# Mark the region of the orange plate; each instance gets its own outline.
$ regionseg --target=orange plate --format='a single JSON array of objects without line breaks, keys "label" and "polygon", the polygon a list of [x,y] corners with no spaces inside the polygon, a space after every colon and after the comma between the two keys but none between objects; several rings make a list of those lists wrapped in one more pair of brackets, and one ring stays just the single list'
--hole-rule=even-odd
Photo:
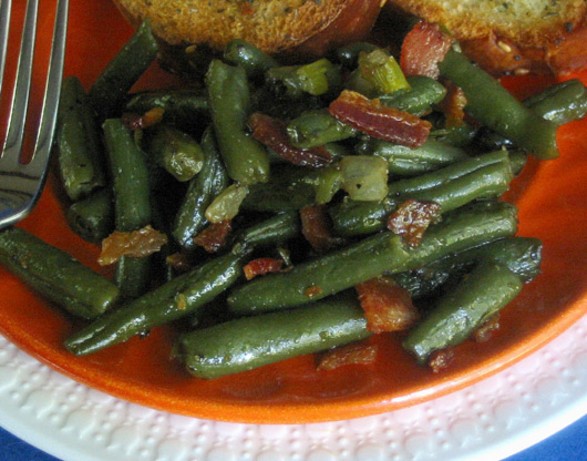
[{"label": "orange plate", "polygon": [[[313,357],[303,357],[215,381],[204,381],[189,377],[177,363],[169,359],[174,334],[167,328],[156,329],[151,335],[83,358],[74,357],[64,350],[61,343],[76,327],[70,320],[30,291],[8,272],[0,271],[0,331],[21,348],[54,368],[78,381],[123,399],[170,412],[220,420],[271,423],[297,423],[351,418],[400,408],[458,390],[509,366],[558,335],[584,314],[587,303],[587,119],[561,128],[559,135],[562,156],[555,161],[531,162],[513,187],[509,197],[520,207],[520,235],[540,237],[544,243],[543,273],[503,312],[501,331],[490,341],[481,345],[470,342],[459,347],[455,362],[449,371],[436,375],[418,366],[401,349],[397,337],[376,338],[383,351],[376,363],[365,368],[357,366],[325,373],[315,373]],[[72,1],[70,37],[65,75],[78,75],[87,86],[132,32],[109,1],[102,0]],[[50,183],[38,207],[22,226],[47,241],[70,252],[83,262],[95,268],[96,248],[80,240],[68,230],[56,195]],[[539,88],[548,82],[543,78],[508,81],[520,91]],[[52,12],[43,10],[44,26],[42,34],[50,35]],[[45,39],[40,47],[49,47]],[[42,2],[45,9],[51,2]]]}]

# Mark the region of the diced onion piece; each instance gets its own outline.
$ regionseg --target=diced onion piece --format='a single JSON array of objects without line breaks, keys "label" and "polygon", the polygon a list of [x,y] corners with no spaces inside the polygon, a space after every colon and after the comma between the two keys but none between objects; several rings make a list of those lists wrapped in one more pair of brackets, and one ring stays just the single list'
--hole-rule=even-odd
[{"label": "diced onion piece", "polygon": [[238,213],[241,205],[243,201],[246,197],[249,191],[247,186],[237,183],[233,183],[224,189],[212,202],[207,208],[205,212],[205,216],[208,221],[212,223],[219,223],[232,220]]},{"label": "diced onion piece", "polygon": [[353,200],[360,201],[375,201],[382,200],[386,195],[388,191],[388,165],[386,160],[380,157],[364,155],[357,155],[355,156],[347,156],[340,160],[340,168],[342,176],[342,189],[346,191]]},{"label": "diced onion piece", "polygon": [[317,370],[322,371],[330,371],[344,366],[353,365],[370,365],[376,361],[378,349],[377,345],[360,342],[342,346],[329,350],[318,358]]},{"label": "diced onion piece", "polygon": [[419,318],[419,312],[415,307],[408,291],[399,285],[390,277],[382,276],[367,281],[360,284],[355,287],[358,294],[360,303],[366,317],[368,330],[374,333],[380,333],[406,330],[412,326]]},{"label": "diced onion piece", "polygon": [[122,256],[139,257],[145,257],[157,252],[168,242],[167,236],[163,233],[154,229],[152,226],[148,225],[135,231],[127,232],[115,231],[102,241],[102,245],[101,252],[98,258],[98,263],[103,266],[112,264],[118,261]]},{"label": "diced onion piece", "polygon": [[368,81],[376,90],[380,94],[387,94],[404,89],[409,89],[410,86],[400,66],[394,57],[390,55],[383,49],[377,49],[368,53],[361,53],[359,56],[358,64],[361,77]]}]

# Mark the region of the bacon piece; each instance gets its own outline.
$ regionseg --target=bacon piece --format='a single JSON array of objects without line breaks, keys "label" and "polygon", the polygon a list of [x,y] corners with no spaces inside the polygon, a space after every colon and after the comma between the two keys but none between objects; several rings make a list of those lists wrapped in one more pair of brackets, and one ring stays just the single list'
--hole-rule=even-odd
[{"label": "bacon piece", "polygon": [[144,257],[160,251],[161,247],[167,243],[168,239],[165,234],[156,230],[152,226],[148,225],[135,231],[127,232],[115,231],[102,241],[102,245],[101,252],[98,258],[98,263],[103,266],[112,264],[119,260],[122,256],[139,257]]},{"label": "bacon piece", "polygon": [[419,313],[413,304],[409,292],[389,277],[382,276],[359,284],[355,288],[358,293],[359,300],[366,317],[368,330],[374,333],[388,332],[405,330],[414,324],[419,318]]},{"label": "bacon piece", "polygon": [[399,205],[399,206],[389,217],[387,223],[387,228],[397,235],[399,235],[409,246],[414,247],[419,245],[428,226],[439,218],[441,210],[440,206],[437,202],[421,201],[413,199],[408,199]]},{"label": "bacon piece", "polygon": [[250,261],[243,267],[243,270],[246,280],[250,280],[260,275],[264,275],[270,273],[281,272],[284,262],[283,260],[275,258],[261,257],[262,258],[257,258]]},{"label": "bacon piece", "polygon": [[224,246],[232,229],[231,220],[226,220],[216,223],[212,223],[198,234],[195,238],[195,243],[209,253],[215,253]]},{"label": "bacon piece", "polygon": [[480,343],[489,341],[496,331],[498,331],[500,327],[500,317],[498,313],[485,321],[481,326],[474,331],[473,336],[474,341]]},{"label": "bacon piece", "polygon": [[286,129],[286,125],[283,121],[261,113],[252,113],[249,119],[249,125],[252,130],[252,136],[257,140],[272,150],[283,159],[295,165],[302,166],[307,166],[317,168],[325,166],[332,162],[332,156],[324,147],[317,147],[309,149],[302,149],[294,147],[290,142]]},{"label": "bacon piece", "polygon": [[344,89],[337,98],[330,103],[328,110],[332,116],[345,123],[372,137],[411,147],[417,147],[424,143],[428,137],[431,127],[430,123],[412,114],[382,105],[378,99],[369,99],[359,93]]},{"label": "bacon piece", "polygon": [[364,342],[360,342],[338,347],[328,351],[319,357],[318,361],[317,370],[322,371],[328,371],[336,369],[340,367],[351,365],[370,365],[376,360],[378,349],[377,345],[368,344]]},{"label": "bacon piece", "polygon": [[446,127],[458,127],[463,125],[465,120],[466,115],[464,109],[466,105],[467,101],[466,97],[462,89],[452,84],[447,84],[447,95],[440,104],[440,109],[445,115],[446,121],[445,123]]},{"label": "bacon piece", "polygon": [[163,118],[165,111],[162,107],[154,107],[148,111],[143,114],[127,113],[123,114],[122,117],[123,122],[129,129],[133,130],[148,128],[160,123]]},{"label": "bacon piece", "polygon": [[431,369],[433,373],[438,373],[448,368],[453,361],[455,356],[454,350],[449,348],[444,349],[433,351],[428,360],[428,365]]},{"label": "bacon piece", "polygon": [[340,244],[342,239],[332,236],[330,229],[330,223],[324,206],[318,205],[310,205],[302,208],[299,213],[301,222],[302,233],[313,249],[319,252],[326,251]]},{"label": "bacon piece", "polygon": [[444,58],[451,46],[452,40],[445,34],[440,29],[438,25],[429,23],[424,21],[419,21],[406,35],[403,41],[400,56],[400,65],[405,75],[408,76],[420,75],[432,78],[437,79],[439,75],[439,64]]}]

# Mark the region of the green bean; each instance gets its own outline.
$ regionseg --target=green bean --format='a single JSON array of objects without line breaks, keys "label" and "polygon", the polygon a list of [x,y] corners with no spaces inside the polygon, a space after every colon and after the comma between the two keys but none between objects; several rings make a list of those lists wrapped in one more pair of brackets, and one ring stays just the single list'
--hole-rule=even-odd
[{"label": "green bean", "polygon": [[0,231],[0,263],[4,266],[37,292],[74,316],[90,319],[99,316],[116,304],[119,298],[119,290],[113,283],[85,266],[65,252],[58,248],[49,244],[21,229],[14,227]]},{"label": "green bean", "polygon": [[442,214],[476,200],[497,197],[506,192],[513,177],[511,166],[505,151],[486,154],[482,156],[468,159],[427,174],[390,183],[387,197],[379,202],[358,202],[349,200],[329,208],[329,214],[332,220],[333,230],[337,235],[343,236],[362,235],[379,231],[385,227],[387,218],[404,200],[411,199],[436,202],[440,204]]},{"label": "green bean", "polygon": [[528,109],[504,88],[494,78],[472,63],[462,54],[450,49],[439,66],[442,76],[450,80],[462,89],[467,100],[465,110],[480,122],[502,135],[510,139],[519,147],[543,159],[554,158],[558,156],[558,149],[556,143],[556,125],[540,117]]},{"label": "green bean", "polygon": [[201,143],[204,155],[204,163],[201,172],[189,182],[188,188],[174,220],[172,234],[177,243],[184,249],[191,250],[195,248],[194,238],[208,223],[204,213],[212,201],[228,184],[228,177],[216,145],[212,129],[207,129],[204,133]]},{"label": "green bean", "polygon": [[114,229],[114,209],[112,201],[112,192],[110,188],[105,188],[96,192],[84,199],[71,204],[66,213],[66,218],[70,228],[84,239],[93,243],[99,243],[110,234]]},{"label": "green bean", "polygon": [[269,162],[268,155],[264,147],[245,133],[245,127],[249,111],[250,97],[246,72],[241,68],[228,65],[218,60],[213,60],[208,70],[206,77],[210,110],[217,141],[228,173],[232,179],[245,185],[267,181],[269,174]]},{"label": "green bean", "polygon": [[271,245],[277,245],[296,237],[300,234],[300,225],[298,213],[294,212],[282,212],[246,229],[238,236],[232,251],[235,253],[241,253],[257,247]]},{"label": "green bean", "polygon": [[138,334],[146,333],[153,328],[193,314],[203,308],[236,281],[241,274],[242,256],[228,254],[209,261],[179,276],[119,308],[108,313],[69,337],[65,342],[65,347],[71,352],[77,355],[85,355],[125,341]]},{"label": "green bean", "polygon": [[129,90],[156,58],[158,51],[158,45],[148,22],[143,22],[124,46],[110,62],[95,81],[89,92],[90,101],[94,109],[102,120],[116,115],[123,105]]},{"label": "green bean", "polygon": [[125,111],[139,114],[143,114],[154,108],[161,108],[164,110],[163,121],[182,128],[186,127],[193,126],[195,120],[202,120],[202,123],[207,123],[209,118],[208,109],[208,101],[206,92],[199,89],[175,89],[171,90],[147,91],[133,94],[126,103],[125,107]]},{"label": "green bean", "polygon": [[210,379],[255,368],[299,355],[322,351],[368,337],[371,333],[367,330],[366,321],[356,299],[352,297],[335,297],[300,308],[250,317],[244,317],[184,334],[179,341],[179,353],[189,372],[196,377]]},{"label": "green bean", "polygon": [[358,153],[364,155],[369,154],[379,156],[387,160],[389,165],[388,169],[390,174],[396,174],[402,176],[414,176],[436,170],[440,168],[464,159],[468,158],[467,154],[463,149],[429,138],[423,145],[413,148],[375,139],[370,139],[360,142],[355,148]]},{"label": "green bean", "polygon": [[386,106],[391,107],[417,115],[421,116],[430,112],[433,106],[441,102],[446,95],[447,91],[445,87],[440,83],[432,78],[421,76],[412,76],[407,78],[410,88],[406,90],[401,90],[388,94],[379,96],[379,100]]},{"label": "green bean", "polygon": [[327,112],[326,108],[321,110],[309,111],[303,113],[298,117],[288,123],[287,128],[288,137],[291,143],[298,148],[307,149],[323,145],[329,143],[344,140],[357,135],[357,130],[341,122]]},{"label": "green bean", "polygon": [[471,273],[466,276],[456,288],[441,298],[431,312],[416,326],[411,330],[403,343],[403,347],[409,352],[415,356],[419,363],[425,363],[434,351],[457,345],[465,340],[479,327],[518,295],[523,285],[522,279],[506,267],[493,263],[480,263]]},{"label": "green bean", "polygon": [[360,53],[373,51],[379,48],[377,45],[363,41],[356,41],[340,47],[335,50],[335,56],[338,62],[339,62],[344,66],[348,68],[355,68],[357,65]]},{"label": "green bean", "polygon": [[285,88],[288,96],[293,99],[299,98],[307,94],[315,96],[320,96],[335,93],[340,87],[342,78],[340,68],[325,58],[324,58],[305,64],[274,67],[270,68],[266,73],[266,81],[269,86],[274,87],[281,85]]},{"label": "green bean", "polygon": [[228,298],[229,307],[233,313],[254,313],[290,307],[317,300],[344,290],[386,272],[393,273],[401,272],[419,267],[450,253],[468,248],[486,242],[514,234],[517,226],[517,214],[515,208],[505,204],[477,206],[448,216],[440,223],[429,227],[420,245],[413,249],[407,249],[400,237],[387,232],[379,233],[315,259],[299,264],[286,273],[270,274],[233,289]]},{"label": "green bean", "polygon": [[542,92],[525,100],[524,104],[538,115],[558,125],[561,125],[584,117],[587,112],[587,90],[581,81],[576,79],[572,79],[567,81],[552,85]]},{"label": "green bean", "polygon": [[176,179],[181,182],[186,182],[193,178],[202,169],[204,161],[204,155],[201,147],[191,136],[177,129],[170,126],[162,126],[157,128],[149,144],[149,153],[154,156],[155,162],[163,168]]},{"label": "green bean", "polygon": [[243,67],[246,73],[249,78],[256,78],[262,76],[270,69],[279,65],[277,61],[271,56],[250,43],[240,39],[234,39],[227,44],[223,53],[223,58],[227,63]]},{"label": "green bean", "polygon": [[[151,223],[152,219],[149,176],[144,153],[137,146],[131,132],[124,124],[121,119],[109,119],[104,122],[104,137],[110,165],[113,187],[114,212],[115,216],[115,229],[122,232],[128,232],[137,230]],[[116,281],[124,296],[135,297],[143,293],[147,289],[150,277],[150,264],[149,257],[137,258],[124,256],[117,262]]]},{"label": "green bean", "polygon": [[65,192],[71,201],[76,201],[89,195],[95,190],[104,186],[106,182],[104,168],[103,153],[99,135],[99,129],[88,101],[85,91],[77,77],[69,77],[63,80],[59,106],[58,123],[56,130],[56,143],[59,172]]}]

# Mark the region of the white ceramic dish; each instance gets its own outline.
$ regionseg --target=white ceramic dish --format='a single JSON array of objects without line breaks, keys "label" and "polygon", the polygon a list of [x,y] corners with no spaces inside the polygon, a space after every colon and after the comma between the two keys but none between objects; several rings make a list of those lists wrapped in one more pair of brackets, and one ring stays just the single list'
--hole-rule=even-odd
[{"label": "white ceramic dish", "polygon": [[352,461],[457,460],[494,461],[511,455],[551,435],[587,413],[587,316],[546,346],[510,368],[460,391],[428,402],[385,414],[340,422],[298,425],[260,425],[225,423],[191,418],[153,410],[117,399],[73,381],[32,358],[0,336],[0,425],[35,446],[66,461],[92,461],[110,459],[121,461],[221,461],[242,460],[269,461]]}]

